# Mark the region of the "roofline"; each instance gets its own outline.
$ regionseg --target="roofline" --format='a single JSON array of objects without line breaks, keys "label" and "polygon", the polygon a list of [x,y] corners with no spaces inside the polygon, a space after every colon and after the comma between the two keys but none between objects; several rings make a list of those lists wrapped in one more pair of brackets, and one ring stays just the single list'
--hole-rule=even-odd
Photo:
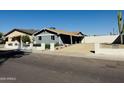
[{"label": "roofline", "polygon": [[46,29],[43,29],[39,31],[34,33],[33,35],[35,36],[36,35],[45,30]]},{"label": "roofline", "polygon": [[52,31],[47,29],[42,29],[41,31],[34,33],[34,36],[39,34],[40,33],[44,32],[42,31],[47,31],[58,35],[58,33]]},{"label": "roofline", "polygon": [[26,32],[25,32],[22,30],[14,28],[15,29],[13,29],[4,35],[5,36],[6,36],[14,31],[18,31],[22,33],[25,33],[29,35],[34,35]]},{"label": "roofline", "polygon": [[79,32],[80,34],[84,36],[84,35],[86,35],[81,32]]},{"label": "roofline", "polygon": [[[61,33],[59,34],[50,30],[50,29],[45,28],[40,31],[35,33],[34,32],[34,36],[38,35],[38,34],[43,32],[44,31],[48,31],[58,35],[69,35],[67,34],[63,34]],[[83,36],[84,36],[86,35],[81,32],[77,32],[79,33]],[[78,36],[76,35],[71,35],[74,36]]]}]

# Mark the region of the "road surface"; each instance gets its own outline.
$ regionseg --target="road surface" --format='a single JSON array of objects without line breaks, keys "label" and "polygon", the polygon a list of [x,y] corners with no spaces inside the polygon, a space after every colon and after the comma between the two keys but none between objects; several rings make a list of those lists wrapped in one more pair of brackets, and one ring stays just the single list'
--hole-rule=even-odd
[{"label": "road surface", "polygon": [[14,55],[5,57],[5,59],[1,58],[0,71],[0,82],[4,82],[23,83],[66,83],[94,83],[92,82],[99,83],[109,83],[113,82],[115,83],[117,82],[124,83],[124,62],[118,61],[114,61],[97,59],[74,57],[59,56],[53,55],[29,53],[25,54],[26,53],[16,54],[14,52]]}]

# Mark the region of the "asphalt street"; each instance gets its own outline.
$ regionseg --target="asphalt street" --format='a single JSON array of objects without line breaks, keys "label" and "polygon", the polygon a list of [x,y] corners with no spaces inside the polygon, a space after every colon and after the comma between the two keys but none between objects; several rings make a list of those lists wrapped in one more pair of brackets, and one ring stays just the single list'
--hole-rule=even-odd
[{"label": "asphalt street", "polygon": [[114,61],[98,59],[87,58],[79,57],[74,57],[60,56],[43,54],[27,53],[13,53],[13,55],[7,56],[8,54],[4,56],[0,57],[0,63],[1,61],[0,68],[0,82],[3,83],[9,82],[16,83],[124,83],[124,62],[122,61]]}]

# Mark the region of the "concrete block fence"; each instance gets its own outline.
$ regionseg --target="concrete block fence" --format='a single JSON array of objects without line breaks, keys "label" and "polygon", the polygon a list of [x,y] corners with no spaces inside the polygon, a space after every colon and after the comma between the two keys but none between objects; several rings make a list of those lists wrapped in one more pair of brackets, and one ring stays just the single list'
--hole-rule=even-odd
[{"label": "concrete block fence", "polygon": [[122,48],[102,48],[100,47],[100,43],[95,43],[95,54],[102,54],[115,55],[122,55],[120,56],[124,55],[124,49]]},{"label": "concrete block fence", "polygon": [[[41,46],[33,46],[33,43],[30,43],[30,45],[29,46],[27,46],[26,47],[22,45],[22,47],[19,42],[14,41],[14,42],[9,43],[9,42],[6,42],[6,44],[5,44],[4,48],[6,48],[6,49],[27,49],[27,50],[34,50],[35,51],[36,50],[37,51],[37,50],[46,50],[46,48],[45,48],[45,43],[41,43]],[[50,51],[54,51],[55,50],[55,44],[54,43],[50,43],[50,49],[49,49]],[[48,49],[47,50],[48,50]]]}]

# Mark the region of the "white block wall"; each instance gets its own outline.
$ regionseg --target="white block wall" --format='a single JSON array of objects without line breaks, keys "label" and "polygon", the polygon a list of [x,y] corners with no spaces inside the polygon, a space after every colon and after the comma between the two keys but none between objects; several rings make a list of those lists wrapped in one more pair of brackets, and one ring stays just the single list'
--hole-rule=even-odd
[{"label": "white block wall", "polygon": [[[6,42],[5,46],[4,47],[4,48],[9,49],[20,49],[20,46],[18,41],[12,41],[14,42]],[[8,45],[11,43],[12,45],[13,46]],[[17,44],[17,45],[16,46],[16,44]]]},{"label": "white block wall", "polygon": [[41,43],[41,47],[32,47],[32,50],[45,50],[45,43]]},{"label": "white block wall", "polygon": [[83,38],[82,43],[111,43],[120,35],[107,35],[103,36],[88,36],[84,37],[84,40]]},{"label": "white block wall", "polygon": [[55,44],[54,43],[50,43],[50,51],[54,51],[55,49]]},{"label": "white block wall", "polygon": [[115,55],[124,55],[124,49],[121,49],[117,48],[119,49],[106,48],[100,48],[100,44],[95,44],[95,54],[102,54]]}]

